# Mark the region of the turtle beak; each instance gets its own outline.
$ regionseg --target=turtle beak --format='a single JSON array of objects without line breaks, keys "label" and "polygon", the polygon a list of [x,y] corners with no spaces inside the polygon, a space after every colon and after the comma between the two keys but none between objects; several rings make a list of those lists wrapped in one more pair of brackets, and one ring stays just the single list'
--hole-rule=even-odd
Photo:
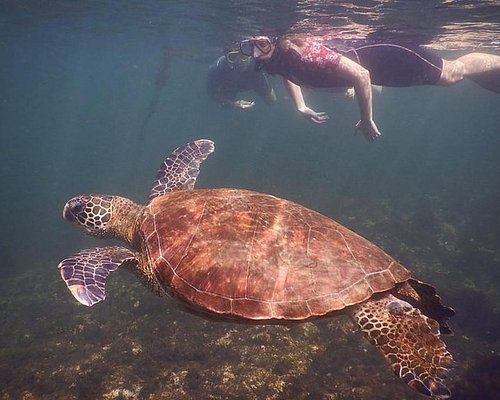
[{"label": "turtle beak", "polygon": [[81,198],[73,198],[66,203],[63,209],[63,218],[71,222],[77,222],[78,215],[84,210],[85,206],[85,204],[79,199]]}]

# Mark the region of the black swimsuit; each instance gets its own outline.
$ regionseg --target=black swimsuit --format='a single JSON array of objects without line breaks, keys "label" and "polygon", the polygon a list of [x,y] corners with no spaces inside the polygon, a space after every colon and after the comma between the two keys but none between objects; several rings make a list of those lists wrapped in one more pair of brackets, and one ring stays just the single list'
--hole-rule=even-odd
[{"label": "black swimsuit", "polygon": [[416,46],[411,48],[395,44],[364,44],[354,46],[345,50],[339,51],[342,55],[356,62],[361,65],[369,71],[372,83],[376,85],[387,86],[397,86],[402,87],[420,85],[434,85],[438,83],[440,79],[443,65],[443,61],[441,57],[423,48]]}]

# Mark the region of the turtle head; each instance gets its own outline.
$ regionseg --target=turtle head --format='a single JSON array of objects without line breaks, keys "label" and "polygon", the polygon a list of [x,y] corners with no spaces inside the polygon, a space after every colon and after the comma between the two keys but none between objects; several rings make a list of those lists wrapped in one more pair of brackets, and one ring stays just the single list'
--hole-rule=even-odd
[{"label": "turtle head", "polygon": [[63,218],[84,228],[89,235],[100,237],[105,237],[109,236],[110,227],[112,223],[114,196],[98,195],[80,195],[69,200],[65,205],[63,211]]},{"label": "turtle head", "polygon": [[139,205],[128,199],[123,197],[107,195],[80,195],[69,200],[65,205],[63,211],[63,218],[84,228],[88,234],[101,238],[116,238],[132,244],[136,235],[137,224],[144,208],[143,206]]}]

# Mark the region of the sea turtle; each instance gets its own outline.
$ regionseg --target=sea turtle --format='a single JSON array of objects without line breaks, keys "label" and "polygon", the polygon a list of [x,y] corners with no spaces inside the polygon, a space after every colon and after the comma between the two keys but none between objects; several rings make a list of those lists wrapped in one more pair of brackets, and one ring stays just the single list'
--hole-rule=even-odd
[{"label": "sea turtle", "polygon": [[443,306],[433,287],[411,277],[408,270],[372,243],[327,217],[295,203],[269,195],[241,189],[193,189],[201,163],[215,149],[211,140],[197,140],[178,148],[163,162],[152,188],[148,204],[143,206],[122,197],[106,195],[80,195],[69,200],[64,207],[63,218],[83,227],[89,234],[102,238],[115,238],[124,241],[129,248],[115,246],[83,250],[59,263],[61,276],[76,299],[85,306],[91,306],[105,299],[105,284],[108,274],[122,267],[133,270],[157,294],[166,292],[178,299],[192,311],[210,314],[215,317],[257,321],[264,323],[303,320],[345,312],[354,320],[367,337],[383,354],[394,370],[411,388],[425,395],[443,399],[451,395],[444,382],[454,362],[439,335],[451,332],[445,322],[455,313],[451,308]]}]

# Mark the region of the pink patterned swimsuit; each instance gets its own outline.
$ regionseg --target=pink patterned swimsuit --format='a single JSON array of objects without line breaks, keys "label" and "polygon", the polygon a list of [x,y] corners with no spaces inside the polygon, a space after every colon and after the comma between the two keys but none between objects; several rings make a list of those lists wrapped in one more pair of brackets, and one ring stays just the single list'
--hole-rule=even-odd
[{"label": "pink patterned swimsuit", "polygon": [[301,57],[304,62],[309,63],[315,64],[318,66],[336,67],[338,65],[341,55],[335,51],[317,42],[312,42],[305,48]]},{"label": "pink patterned swimsuit", "polygon": [[300,54],[294,50],[282,51],[276,51],[272,58],[265,66],[266,71],[272,74],[278,74],[300,86],[305,86],[321,88],[344,86],[348,86],[348,82],[337,77],[337,71],[339,62],[342,55],[335,50],[328,47],[318,42],[310,41]]}]

